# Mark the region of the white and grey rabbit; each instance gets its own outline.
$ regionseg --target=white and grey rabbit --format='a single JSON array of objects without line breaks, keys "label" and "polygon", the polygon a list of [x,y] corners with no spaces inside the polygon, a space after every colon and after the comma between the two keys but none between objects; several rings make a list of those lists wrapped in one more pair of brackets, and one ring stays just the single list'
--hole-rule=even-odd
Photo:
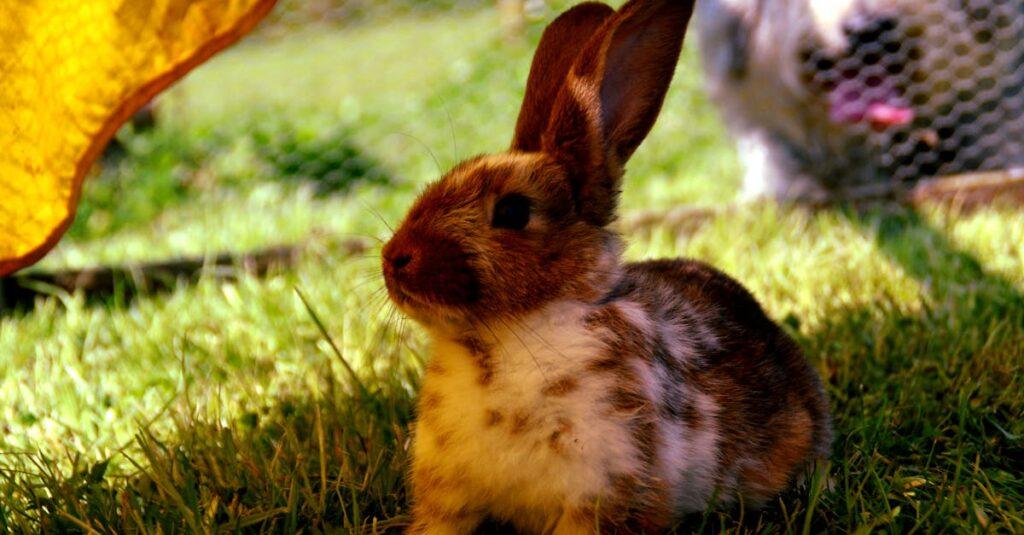
[{"label": "white and grey rabbit", "polygon": [[614,219],[624,165],[654,124],[674,72],[693,1],[633,0],[617,11],[599,3],[582,3],[563,14],[546,29],[535,57],[510,152],[466,160],[426,189],[383,250],[383,271],[391,300],[429,333],[433,347],[421,390],[412,448],[412,533],[470,533],[486,519],[509,523],[526,533],[653,532],[666,530],[682,515],[719,503],[762,504],[788,486],[808,464],[827,454],[831,434],[828,404],[818,377],[799,350],[739,283],[702,262],[675,259],[623,264],[620,238],[607,226]]},{"label": "white and grey rabbit", "polygon": [[1021,3],[980,0],[703,0],[697,5],[696,20],[703,70],[709,94],[728,126],[745,168],[744,197],[772,197],[780,200],[820,202],[856,196],[858,191],[894,192],[920,178],[1018,166],[1024,159],[1017,142],[1024,134],[1024,121],[1019,120],[1024,102],[1024,61],[1019,30],[1009,30],[1009,25],[1021,23]]}]

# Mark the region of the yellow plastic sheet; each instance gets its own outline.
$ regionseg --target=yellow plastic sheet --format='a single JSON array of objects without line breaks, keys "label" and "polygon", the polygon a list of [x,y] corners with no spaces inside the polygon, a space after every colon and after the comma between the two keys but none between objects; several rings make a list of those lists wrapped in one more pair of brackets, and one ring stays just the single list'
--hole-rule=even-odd
[{"label": "yellow plastic sheet", "polygon": [[83,178],[118,127],[151,98],[200,63],[246,34],[273,6],[276,0],[0,0],[0,277],[35,262],[54,246],[74,218]]}]

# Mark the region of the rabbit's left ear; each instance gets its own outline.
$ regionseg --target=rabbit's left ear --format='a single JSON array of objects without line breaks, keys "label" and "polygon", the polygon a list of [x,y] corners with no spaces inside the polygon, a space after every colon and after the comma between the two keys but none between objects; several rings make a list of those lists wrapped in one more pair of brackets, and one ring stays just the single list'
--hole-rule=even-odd
[{"label": "rabbit's left ear", "polygon": [[687,25],[693,10],[694,0],[632,0],[626,4],[591,37],[580,52],[557,96],[548,127],[543,136],[541,149],[554,155],[564,164],[570,174],[579,212],[589,222],[603,226],[613,220],[623,167],[651,129],[659,113],[677,64]]}]

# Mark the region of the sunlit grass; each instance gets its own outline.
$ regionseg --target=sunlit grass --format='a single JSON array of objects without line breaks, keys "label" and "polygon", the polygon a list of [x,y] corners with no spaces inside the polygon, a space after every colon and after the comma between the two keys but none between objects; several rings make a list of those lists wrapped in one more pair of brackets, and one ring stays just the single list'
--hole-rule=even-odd
[{"label": "sunlit grass", "polygon": [[[190,76],[162,102],[160,130],[129,139],[130,157],[105,169],[88,190],[78,230],[42,264],[47,269],[246,250],[282,243],[306,244],[300,263],[260,279],[240,272],[233,282],[207,278],[163,294],[96,299],[58,293],[27,311],[0,311],[0,530],[146,532],[343,530],[368,532],[402,525],[406,508],[403,474],[411,409],[424,354],[419,332],[392,312],[382,291],[374,249],[422,186],[459,157],[501,149],[508,143],[539,22],[522,43],[495,36],[495,14],[486,10],[336,30],[321,28],[237,48]],[[867,531],[1024,531],[1024,212],[994,209],[973,214],[877,209],[812,211],[766,204],[725,211],[690,233],[663,226],[628,232],[628,257],[687,256],[704,259],[740,279],[800,343],[828,383],[839,430],[829,475],[813,508],[807,488],[790,492],[763,514],[717,513],[689,520],[710,530],[765,531]],[[625,212],[730,201],[737,190],[739,165],[702,93],[692,48],[688,50],[660,122],[630,165],[623,202]],[[269,116],[301,140],[350,142],[389,177],[388,187],[358,182],[339,194],[316,195],[316,180],[284,180],[266,157],[252,124]],[[338,242],[354,236],[372,245],[368,252],[351,254]],[[130,188],[148,179],[158,186]]]}]

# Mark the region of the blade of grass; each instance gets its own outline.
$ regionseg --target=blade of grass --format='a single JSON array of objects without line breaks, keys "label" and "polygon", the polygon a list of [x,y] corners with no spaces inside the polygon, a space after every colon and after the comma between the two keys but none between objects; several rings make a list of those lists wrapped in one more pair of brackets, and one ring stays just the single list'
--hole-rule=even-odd
[{"label": "blade of grass", "polygon": [[297,286],[293,289],[299,297],[310,316],[318,328],[321,334],[327,342],[335,355],[345,368],[354,384],[358,389],[361,397],[364,399],[369,399],[370,395],[368,390],[354,369],[343,355],[331,336],[317,313],[301,290]]}]

